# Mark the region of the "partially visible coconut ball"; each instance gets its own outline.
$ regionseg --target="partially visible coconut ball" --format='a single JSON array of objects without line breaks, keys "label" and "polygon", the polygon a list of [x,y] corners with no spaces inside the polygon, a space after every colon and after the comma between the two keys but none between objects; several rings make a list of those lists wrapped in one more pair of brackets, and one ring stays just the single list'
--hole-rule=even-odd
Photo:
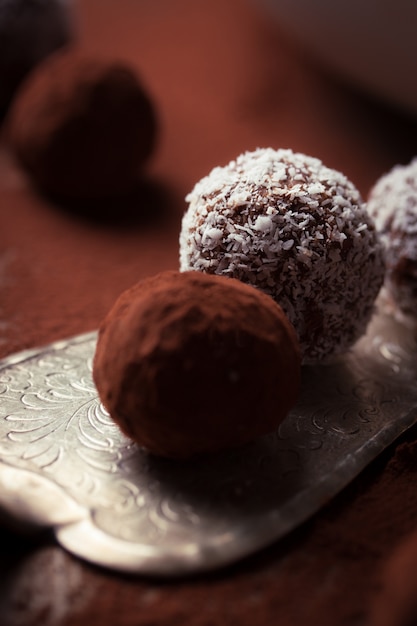
[{"label": "partially visible coconut ball", "polygon": [[183,218],[180,240],[180,267],[181,271],[192,270],[232,277],[253,285],[269,295],[280,304],[294,326],[299,337],[304,363],[314,363],[345,351],[364,333],[374,309],[374,302],[382,284],[384,275],[383,250],[373,223],[357,189],[343,174],[327,167],[318,159],[288,150],[266,148],[244,153],[224,167],[217,167],[197,184],[187,198],[189,206]]},{"label": "partially visible coconut ball", "polygon": [[397,165],[389,172],[381,177],[371,189],[368,200],[368,210],[374,219],[386,251],[387,272],[386,277],[386,288],[399,309],[408,314],[416,315],[417,311],[417,158],[407,165]]},{"label": "partially visible coconut ball", "polygon": [[144,166],[154,149],[157,132],[157,117],[153,102],[133,69],[124,63],[89,57],[70,48],[52,55],[36,68],[25,81],[15,98],[8,121],[8,136],[11,148],[22,166],[39,189],[51,195],[69,199],[106,197],[127,193],[136,185]]},{"label": "partially visible coconut ball", "polygon": [[194,272],[184,273],[169,271],[141,281],[121,295],[101,324],[93,366],[93,377],[103,404],[126,435],[154,454],[172,458],[188,458],[241,445],[276,429],[296,401],[300,382],[300,351],[295,331],[280,307],[269,296],[237,280]]}]

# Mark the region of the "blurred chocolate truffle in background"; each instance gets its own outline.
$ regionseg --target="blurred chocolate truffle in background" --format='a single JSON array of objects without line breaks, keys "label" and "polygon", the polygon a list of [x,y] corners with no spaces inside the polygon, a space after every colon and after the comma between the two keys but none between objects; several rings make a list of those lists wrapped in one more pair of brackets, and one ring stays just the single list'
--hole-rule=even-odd
[{"label": "blurred chocolate truffle in background", "polygon": [[70,47],[51,56],[38,66],[23,83],[14,100],[7,123],[7,137],[11,149],[38,189],[50,196],[66,199],[104,198],[128,193],[137,183],[145,163],[154,149],[157,131],[157,120],[153,102],[133,69],[124,63],[87,56]]},{"label": "blurred chocolate truffle in background", "polygon": [[294,329],[281,309],[269,296],[236,280],[194,272],[167,271],[139,282],[120,296],[101,325],[93,365],[93,377],[103,404],[124,433],[152,453],[170,458],[186,458],[241,445],[276,429],[296,401],[300,380],[300,352]]},{"label": "blurred chocolate truffle in background", "polygon": [[327,167],[318,159],[288,150],[267,148],[244,153],[224,167],[217,167],[197,184],[187,198],[189,206],[183,218],[180,240],[180,267],[181,271],[194,270],[237,278],[258,288],[271,296],[280,304],[294,326],[299,337],[304,363],[315,363],[346,350],[364,333],[374,309],[374,302],[383,282],[384,270],[382,247],[371,219],[357,189],[342,173]]},{"label": "blurred chocolate truffle in background", "polygon": [[387,269],[385,286],[389,294],[400,310],[407,314],[417,315],[417,157],[412,162],[406,165],[398,165],[378,180],[371,190],[368,199],[368,210],[374,219],[382,241],[385,247]]},{"label": "blurred chocolate truffle in background", "polygon": [[72,37],[73,26],[69,3],[65,0],[0,0],[0,119],[3,118],[21,81],[32,69],[50,54],[69,42]]}]

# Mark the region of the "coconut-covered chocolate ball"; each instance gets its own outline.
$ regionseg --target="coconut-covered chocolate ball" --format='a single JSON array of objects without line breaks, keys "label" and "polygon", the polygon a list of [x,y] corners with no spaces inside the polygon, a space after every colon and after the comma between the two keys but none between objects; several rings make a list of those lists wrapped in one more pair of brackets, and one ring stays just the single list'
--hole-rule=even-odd
[{"label": "coconut-covered chocolate ball", "polygon": [[267,148],[245,153],[224,167],[217,167],[197,184],[187,198],[189,206],[183,218],[180,240],[180,268],[233,277],[258,288],[272,297],[280,304],[294,326],[299,337],[304,362],[313,363],[346,350],[363,334],[373,311],[374,302],[383,281],[384,271],[382,248],[373,223],[357,189],[343,174],[325,166],[320,160],[288,150]]},{"label": "coconut-covered chocolate ball", "polygon": [[145,163],[152,153],[156,139],[157,121],[153,104],[133,69],[124,63],[87,56],[73,49],[69,48],[51,56],[38,66],[23,83],[13,103],[8,121],[8,138],[12,150],[37,187],[48,194],[69,199],[99,198],[127,193],[136,185]]},{"label": "coconut-covered chocolate ball", "polygon": [[401,310],[406,313],[416,315],[417,311],[417,159],[414,159],[409,165],[398,165],[379,179],[371,190],[368,199],[368,210],[374,219],[386,252],[386,289]]},{"label": "coconut-covered chocolate ball", "polygon": [[169,271],[141,281],[120,296],[101,325],[93,365],[93,377],[102,402],[115,421],[126,435],[154,454],[174,458],[185,458],[241,445],[276,429],[295,402],[300,382],[300,351],[295,331],[280,307],[267,295],[237,280],[194,272],[179,272]]},{"label": "coconut-covered chocolate ball", "polygon": [[0,118],[5,114],[19,85],[24,78],[33,68],[54,51],[66,44],[72,39],[73,32],[71,9],[70,3],[65,0],[0,0]]}]

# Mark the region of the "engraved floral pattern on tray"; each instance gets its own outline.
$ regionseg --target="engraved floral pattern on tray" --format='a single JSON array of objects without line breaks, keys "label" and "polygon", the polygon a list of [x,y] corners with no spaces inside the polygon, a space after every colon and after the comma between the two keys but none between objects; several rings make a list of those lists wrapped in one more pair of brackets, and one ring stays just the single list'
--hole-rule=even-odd
[{"label": "engraved floral pattern on tray", "polygon": [[381,309],[374,319],[368,333],[349,354],[328,365],[304,367],[301,400],[276,432],[243,448],[198,461],[178,463],[152,457],[124,437],[99,402],[91,375],[96,336],[95,332],[56,343],[42,349],[16,354],[0,363],[0,505],[12,515],[54,527],[57,539],[69,550],[93,562],[121,570],[168,575],[208,569],[234,561],[279,538],[306,519],[348,483],[387,445],[417,420],[417,350],[414,329]]}]

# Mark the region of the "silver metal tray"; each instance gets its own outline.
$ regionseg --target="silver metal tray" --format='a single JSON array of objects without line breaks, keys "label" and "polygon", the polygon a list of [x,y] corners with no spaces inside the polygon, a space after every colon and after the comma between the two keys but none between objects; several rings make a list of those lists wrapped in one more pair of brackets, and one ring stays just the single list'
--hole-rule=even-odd
[{"label": "silver metal tray", "polygon": [[204,571],[229,564],[283,537],[315,512],[359,474],[369,462],[417,420],[417,345],[414,326],[401,321],[381,304],[366,335],[348,355],[328,365],[304,367],[300,401],[277,432],[243,448],[195,462],[174,462],[153,458],[123,436],[99,402],[91,375],[96,338],[95,332],[58,342],[41,349],[22,352],[0,361],[0,510],[17,524],[52,528],[59,543],[72,553],[94,563],[117,570],[162,576],[173,576]]}]

